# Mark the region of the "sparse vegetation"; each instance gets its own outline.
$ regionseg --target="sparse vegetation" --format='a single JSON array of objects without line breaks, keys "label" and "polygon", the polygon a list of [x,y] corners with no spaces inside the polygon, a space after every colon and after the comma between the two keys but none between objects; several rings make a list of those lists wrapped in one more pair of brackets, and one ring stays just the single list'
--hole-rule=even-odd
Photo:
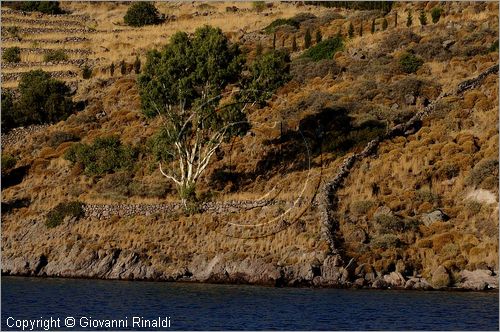
[{"label": "sparse vegetation", "polygon": [[266,5],[265,1],[253,1],[252,4],[253,9],[257,12],[260,13],[266,9]]},{"label": "sparse vegetation", "polygon": [[70,89],[62,82],[54,79],[47,73],[41,70],[35,70],[24,73],[21,77],[19,85],[19,98],[14,99],[9,93],[3,94],[2,103],[2,128],[7,130],[15,127],[36,124],[51,123],[65,119],[73,112],[73,104],[70,95]]},{"label": "sparse vegetation", "polygon": [[436,23],[439,21],[441,16],[443,12],[442,8],[438,7],[433,7],[431,11],[432,22],[435,24]]},{"label": "sparse vegetation", "polygon": [[69,58],[67,54],[64,50],[61,49],[57,50],[51,50],[44,54],[44,61],[47,62],[54,62],[65,61]]}]

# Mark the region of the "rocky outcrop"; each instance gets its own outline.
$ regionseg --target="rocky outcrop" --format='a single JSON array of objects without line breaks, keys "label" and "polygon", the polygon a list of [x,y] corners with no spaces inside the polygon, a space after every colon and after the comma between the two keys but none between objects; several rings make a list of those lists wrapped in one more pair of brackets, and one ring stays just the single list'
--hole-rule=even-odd
[{"label": "rocky outcrop", "polygon": [[480,270],[471,271],[465,270],[460,273],[461,278],[460,282],[457,286],[464,289],[475,290],[477,291],[489,289],[498,289],[498,285],[499,281],[498,279],[498,275],[494,275],[492,271],[488,270]]},{"label": "rocky outcrop", "polygon": [[8,145],[12,145],[16,143],[25,139],[27,135],[30,135],[41,131],[49,127],[49,125],[33,125],[31,126],[14,128],[7,133],[1,135],[1,143],[3,148]]}]

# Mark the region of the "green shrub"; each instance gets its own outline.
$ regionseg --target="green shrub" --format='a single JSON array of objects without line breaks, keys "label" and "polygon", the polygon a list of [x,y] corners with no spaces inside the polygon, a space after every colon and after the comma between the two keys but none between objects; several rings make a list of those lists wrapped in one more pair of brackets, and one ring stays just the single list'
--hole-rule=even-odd
[{"label": "green shrub", "polygon": [[386,30],[388,26],[388,22],[386,18],[385,17],[382,23],[382,29],[385,31]]},{"label": "green shrub", "polygon": [[353,22],[350,22],[348,30],[348,34],[349,38],[353,38],[354,36],[354,27],[352,23]]},{"label": "green shrub", "polygon": [[84,216],[84,211],[82,202],[73,201],[75,202],[60,203],[50,211],[47,215],[45,224],[49,228],[53,228],[59,225],[63,222],[66,217],[75,218],[77,220]]},{"label": "green shrub", "polygon": [[60,50],[50,50],[46,53],[44,55],[44,61],[47,62],[55,62],[64,61],[68,60],[68,56],[64,50],[58,49]]},{"label": "green shrub", "polygon": [[423,202],[433,203],[437,201],[439,197],[430,190],[425,188],[422,189],[420,189],[416,192],[416,196],[415,198],[418,203],[425,203]]},{"label": "green shrub", "polygon": [[402,71],[408,74],[413,73],[414,73],[423,65],[424,61],[420,58],[410,53],[406,53],[401,56],[399,60]]},{"label": "green shrub", "polygon": [[417,229],[420,223],[417,219],[412,219],[410,218],[406,219],[393,215],[380,214],[375,217],[375,221],[379,227],[379,233],[383,234],[384,233],[400,233],[408,231],[413,231]]},{"label": "green shrub", "polygon": [[16,158],[9,154],[2,154],[1,157],[1,173],[4,174],[8,172],[13,168],[15,167],[16,163]]},{"label": "green shrub", "polygon": [[129,7],[125,16],[124,17],[124,22],[128,25],[136,27],[141,27],[141,26],[157,24],[161,22],[160,18],[159,13],[154,4],[147,2],[135,2]]},{"label": "green shrub", "polygon": [[3,28],[7,33],[7,35],[11,37],[20,39],[20,36],[19,31],[20,31],[18,26],[10,26]]},{"label": "green shrub", "polygon": [[7,130],[15,127],[36,124],[51,123],[65,119],[73,112],[73,104],[70,95],[70,89],[62,82],[51,78],[50,74],[39,69],[22,74],[18,87],[19,93],[19,97],[15,100],[11,94],[2,92],[2,129]]},{"label": "green shrub", "polygon": [[303,53],[302,57],[311,59],[314,61],[318,61],[324,59],[332,59],[335,53],[343,48],[343,42],[341,38],[336,37],[330,38],[323,41],[312,47]]},{"label": "green shrub", "polygon": [[121,171],[131,170],[136,158],[136,152],[130,147],[122,145],[118,137],[111,136],[98,138],[90,145],[79,143],[72,145],[65,154],[64,158],[74,163],[79,163],[83,166],[85,174],[91,176],[100,176],[107,173],[111,173]]},{"label": "green shrub", "polygon": [[[489,159],[487,160],[483,160],[476,164],[471,171],[469,175],[466,179],[466,184],[471,185],[475,187],[480,187],[486,189],[493,189],[495,183],[498,184],[499,167],[499,163],[498,159]],[[494,181],[489,180],[491,177]]]},{"label": "green shrub", "polygon": [[434,7],[431,11],[432,22],[435,23],[437,23],[439,20],[443,12],[443,10],[439,7]]},{"label": "green shrub", "polygon": [[292,26],[296,28],[300,27],[300,22],[297,20],[293,18],[289,18],[287,19],[283,18],[279,18],[270,23],[269,25],[264,28],[264,31],[268,33],[272,33],[276,31],[279,27],[286,25]]},{"label": "green shrub", "polygon": [[141,65],[141,61],[139,57],[140,56],[136,56],[136,58],[133,65],[134,69],[134,71],[137,75],[138,74],[140,73]]},{"label": "green shrub", "polygon": [[4,49],[4,50],[2,54],[2,60],[9,63],[17,63],[21,61],[20,52],[21,52],[19,47],[11,47]]},{"label": "green shrub", "polygon": [[382,235],[374,238],[371,242],[372,246],[375,248],[381,249],[385,249],[396,248],[401,246],[401,241],[396,235],[392,234],[384,234]]}]

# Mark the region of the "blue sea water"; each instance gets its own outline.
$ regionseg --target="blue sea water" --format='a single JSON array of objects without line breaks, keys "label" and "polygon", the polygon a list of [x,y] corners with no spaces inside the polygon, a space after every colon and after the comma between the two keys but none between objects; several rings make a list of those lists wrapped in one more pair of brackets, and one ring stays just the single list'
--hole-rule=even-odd
[{"label": "blue sea water", "polygon": [[[499,330],[499,293],[463,292],[444,292],[394,291],[292,288],[277,288],[237,285],[221,285],[151,282],[42,278],[1,277],[1,310],[2,330],[21,330],[14,325],[28,324],[29,320],[38,326],[35,330],[43,330],[46,323],[52,317],[51,330],[100,330],[99,324],[105,324],[106,320],[120,320],[127,323],[126,327],[108,329],[139,329],[133,323],[134,316],[137,322],[164,320],[162,330]],[[65,327],[65,320],[72,316],[74,324],[73,328]],[[146,330],[156,330],[151,324]],[[91,328],[83,325],[93,323]]]}]

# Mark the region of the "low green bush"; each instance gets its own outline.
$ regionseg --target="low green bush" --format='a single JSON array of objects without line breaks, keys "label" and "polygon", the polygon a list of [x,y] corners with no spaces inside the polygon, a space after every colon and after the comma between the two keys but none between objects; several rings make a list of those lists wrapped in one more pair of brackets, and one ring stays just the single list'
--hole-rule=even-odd
[{"label": "low green bush", "polygon": [[73,145],[65,152],[65,158],[73,163],[79,163],[83,166],[85,174],[91,176],[99,176],[110,173],[121,171],[131,170],[136,159],[136,151],[131,147],[122,145],[118,137],[111,136],[98,138],[90,145],[79,143]]},{"label": "low green bush", "polygon": [[265,1],[253,1],[252,4],[253,9],[257,12],[259,13],[265,10],[266,6],[266,5]]},{"label": "low green bush", "polygon": [[49,73],[43,71],[39,69],[32,71],[26,72],[22,74],[18,87],[19,93],[19,97],[15,99],[12,93],[2,91],[2,130],[8,130],[20,126],[26,126],[34,124],[38,124],[51,123],[65,119],[72,113],[74,108],[69,87],[63,82],[52,78]]},{"label": "low green bush", "polygon": [[400,64],[402,71],[408,74],[413,73],[414,73],[423,65],[424,61],[420,58],[410,53],[404,53],[399,59]]},{"label": "low green bush", "polygon": [[333,37],[335,38],[330,38],[322,41],[309,49],[303,53],[302,57],[312,59],[313,61],[317,61],[325,59],[332,59],[334,54],[338,51],[343,50],[343,43],[342,39],[338,37]]},{"label": "low green bush", "polygon": [[60,203],[55,207],[47,214],[45,223],[48,228],[53,228],[59,225],[63,222],[66,217],[75,218],[77,220],[84,216],[83,203],[75,201],[73,202]]},{"label": "low green bush", "polygon": [[264,31],[268,33],[272,33],[274,32],[280,27],[287,25],[292,26],[296,28],[299,28],[300,24],[301,23],[293,18],[279,18],[270,23],[269,25],[264,28]]},{"label": "low green bush", "polygon": [[135,27],[139,27],[147,25],[152,25],[160,23],[161,19],[158,11],[154,4],[147,2],[136,2],[131,4],[127,11],[126,15],[124,17],[124,22],[128,25]]},{"label": "low green bush", "polygon": [[17,63],[21,61],[20,52],[21,52],[19,47],[11,47],[4,49],[2,55],[2,60],[9,63]]},{"label": "low green bush", "polygon": [[69,57],[68,56],[64,50],[58,49],[60,50],[51,50],[44,54],[44,61],[47,62],[55,62],[64,61],[68,60]]}]

